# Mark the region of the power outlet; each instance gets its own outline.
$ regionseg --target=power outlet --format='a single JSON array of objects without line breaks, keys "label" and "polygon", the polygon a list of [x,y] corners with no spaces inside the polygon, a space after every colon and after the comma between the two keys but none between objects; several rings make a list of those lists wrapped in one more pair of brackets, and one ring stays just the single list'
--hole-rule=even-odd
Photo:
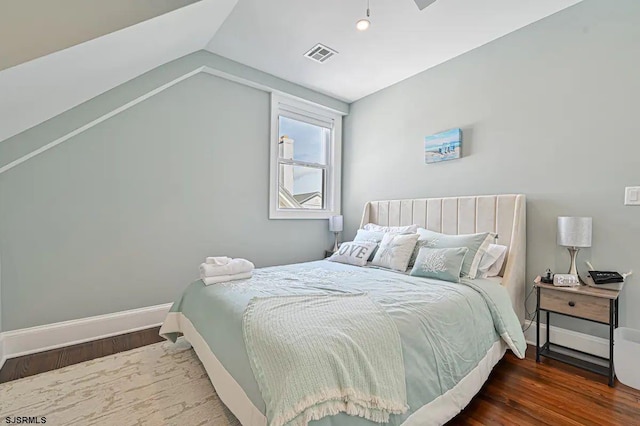
[{"label": "power outlet", "polygon": [[625,205],[640,205],[640,187],[626,187],[625,190]]}]

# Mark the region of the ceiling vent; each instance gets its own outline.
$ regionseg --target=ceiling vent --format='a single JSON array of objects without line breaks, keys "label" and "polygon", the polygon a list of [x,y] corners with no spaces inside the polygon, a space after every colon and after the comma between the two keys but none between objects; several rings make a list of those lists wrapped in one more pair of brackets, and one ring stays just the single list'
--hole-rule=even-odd
[{"label": "ceiling vent", "polygon": [[310,59],[320,63],[324,63],[328,59],[339,52],[319,43],[307,52],[306,52],[304,56]]}]

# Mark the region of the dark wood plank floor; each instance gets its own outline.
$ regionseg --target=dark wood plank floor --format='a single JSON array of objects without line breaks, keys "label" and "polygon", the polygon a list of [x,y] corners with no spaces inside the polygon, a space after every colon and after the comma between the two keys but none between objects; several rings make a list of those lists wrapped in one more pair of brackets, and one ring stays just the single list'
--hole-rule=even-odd
[{"label": "dark wood plank floor", "polygon": [[606,377],[592,373],[546,358],[538,365],[535,361],[535,347],[528,346],[525,360],[519,360],[509,351],[494,369],[489,379],[478,394],[460,414],[447,425],[599,425],[640,425],[640,391],[628,387],[617,381],[614,389],[608,386]]},{"label": "dark wood plank floor", "polygon": [[[529,346],[526,359],[520,360],[508,352],[494,369],[487,383],[462,413],[447,424],[451,426],[472,425],[640,425],[640,391],[629,388],[618,382],[614,388],[608,387],[606,377],[587,372],[546,358],[540,365],[535,362],[535,350]],[[123,351],[158,342],[162,340],[158,335],[158,327],[133,333],[8,360],[0,372],[0,383]]]},{"label": "dark wood plank floor", "polygon": [[90,360],[162,341],[164,339],[159,336],[159,327],[148,329],[93,341],[25,356],[7,359],[0,372],[0,383],[6,382]]}]

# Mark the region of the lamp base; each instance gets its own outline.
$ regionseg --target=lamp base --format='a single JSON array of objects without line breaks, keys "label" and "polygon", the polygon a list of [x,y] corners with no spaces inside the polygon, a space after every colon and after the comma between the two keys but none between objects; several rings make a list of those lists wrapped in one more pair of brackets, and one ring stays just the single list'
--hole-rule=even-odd
[{"label": "lamp base", "polygon": [[579,248],[573,247],[568,247],[568,250],[570,254],[571,259],[570,268],[568,272],[570,274],[578,275],[576,264],[577,255],[579,251]]},{"label": "lamp base", "polygon": [[338,232],[334,232],[335,236],[335,241],[334,245],[333,250],[334,253],[338,251]]},{"label": "lamp base", "polygon": [[570,270],[569,268],[568,274],[576,275],[577,276],[579,281],[582,285],[586,285],[586,284],[582,279],[579,274],[577,270],[576,262],[577,258],[577,255],[580,249],[576,247],[568,247],[571,259]]}]

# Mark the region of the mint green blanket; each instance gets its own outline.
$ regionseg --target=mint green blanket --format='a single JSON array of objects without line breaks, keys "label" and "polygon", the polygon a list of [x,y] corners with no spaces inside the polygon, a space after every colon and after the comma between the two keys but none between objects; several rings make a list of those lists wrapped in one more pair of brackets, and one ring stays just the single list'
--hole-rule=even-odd
[{"label": "mint green blanket", "polygon": [[380,423],[388,422],[390,414],[400,414],[407,411],[406,385],[400,338],[394,322],[380,306],[364,294],[337,294],[329,295],[257,297],[251,300],[245,312],[243,323],[245,343],[253,371],[265,402],[270,426],[306,426],[309,421],[344,412]]},{"label": "mint green blanket", "polygon": [[[252,369],[243,335],[243,316],[247,307],[255,297],[358,293],[367,293],[393,320],[400,336],[404,364],[408,412],[390,415],[388,425],[400,426],[412,413],[451,390],[476,367],[495,343],[502,338],[518,357],[523,357],[526,346],[525,339],[505,289],[496,283],[485,279],[452,283],[411,276],[384,270],[358,267],[325,261],[256,269],[252,279],[206,286],[199,280],[189,285],[171,308],[171,312],[179,312],[189,319],[220,362],[242,388],[257,409],[266,415],[267,410],[264,398]],[[309,422],[309,426],[375,426],[379,424],[361,417],[340,413]],[[164,336],[174,340],[180,331],[179,327],[164,327]],[[458,412],[452,407],[452,416]]]}]

